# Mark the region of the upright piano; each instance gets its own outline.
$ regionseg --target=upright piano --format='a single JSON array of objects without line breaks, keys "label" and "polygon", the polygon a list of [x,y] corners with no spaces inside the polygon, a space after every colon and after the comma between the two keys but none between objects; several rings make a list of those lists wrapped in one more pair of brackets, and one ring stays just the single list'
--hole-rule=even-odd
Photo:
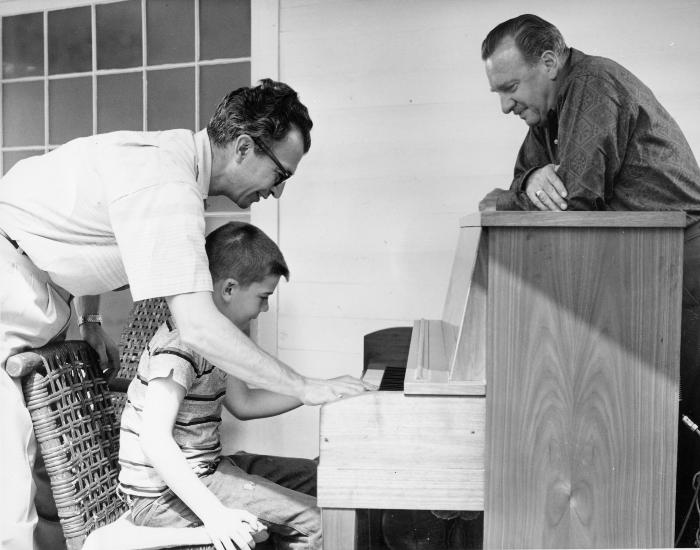
[{"label": "upright piano", "polygon": [[[412,328],[402,391],[371,392],[325,405],[321,408],[318,502],[323,514],[324,546],[327,550],[354,550],[355,509],[484,510],[484,548],[530,548],[673,547],[684,214],[679,212],[486,212],[463,218],[442,317],[438,320],[416,320]],[[380,382],[384,365],[375,360],[364,373]]]}]

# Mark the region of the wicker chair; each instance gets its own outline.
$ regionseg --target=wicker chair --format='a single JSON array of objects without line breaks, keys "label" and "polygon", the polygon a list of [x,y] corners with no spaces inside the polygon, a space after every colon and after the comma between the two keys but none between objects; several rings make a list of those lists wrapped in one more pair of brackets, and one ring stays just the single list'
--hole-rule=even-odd
[{"label": "wicker chair", "polygon": [[149,300],[135,304],[128,326],[122,335],[123,363],[113,387],[108,387],[99,370],[96,354],[84,341],[71,341],[55,344],[18,354],[8,359],[6,369],[11,376],[21,378],[26,403],[31,416],[38,445],[46,466],[68,550],[144,549],[173,547],[206,550],[213,548],[205,531],[201,529],[136,527],[127,518],[128,508],[117,495],[118,457],[120,416],[125,400],[124,392],[135,373],[140,353],[168,312],[165,300]]},{"label": "wicker chair", "polygon": [[[38,446],[46,466],[68,550],[144,550],[159,548],[177,548],[183,550],[214,550],[204,528],[154,528],[137,526],[128,521],[128,508],[117,494],[120,417],[125,403],[128,385],[136,374],[141,354],[158,328],[170,315],[165,299],[157,298],[135,302],[120,338],[120,369],[108,385],[100,371],[96,354],[84,341],[67,341],[20,353],[8,359],[6,369],[10,376],[22,379],[25,401],[30,412]],[[272,549],[272,540],[258,542],[257,549]]]},{"label": "wicker chair", "polygon": [[129,384],[136,374],[141,355],[158,328],[168,317],[170,313],[166,301],[162,298],[155,298],[136,302],[133,306],[126,324],[121,332],[119,345],[120,351],[120,368],[110,383],[110,387],[113,391],[112,398],[120,416],[126,400],[126,392]]},{"label": "wicker chair", "polygon": [[8,359],[6,369],[11,376],[23,378],[23,389],[39,448],[45,463],[68,550],[120,548],[142,549],[183,546],[210,549],[209,539],[203,529],[162,529],[133,526],[126,518],[127,508],[116,492],[118,471],[119,419],[110,391],[100,373],[95,352],[83,341],[67,341],[18,354]]}]

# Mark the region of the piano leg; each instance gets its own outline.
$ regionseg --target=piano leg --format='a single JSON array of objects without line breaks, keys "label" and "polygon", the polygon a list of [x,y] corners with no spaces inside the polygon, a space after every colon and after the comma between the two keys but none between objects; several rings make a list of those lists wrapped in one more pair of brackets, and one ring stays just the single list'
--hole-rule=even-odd
[{"label": "piano leg", "polygon": [[323,546],[325,550],[355,550],[356,509],[322,508]]}]

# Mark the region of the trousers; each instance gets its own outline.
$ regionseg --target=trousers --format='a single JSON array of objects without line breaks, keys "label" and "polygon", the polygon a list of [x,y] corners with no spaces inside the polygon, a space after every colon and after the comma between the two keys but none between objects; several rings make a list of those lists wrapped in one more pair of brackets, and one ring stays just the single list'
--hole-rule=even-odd
[{"label": "trousers", "polygon": [[[686,229],[684,247],[682,320],[681,327],[680,374],[680,413],[689,416],[695,423],[700,423],[700,221]],[[683,424],[679,422],[676,488],[676,533],[680,532],[694,496],[693,479],[696,473],[700,472],[700,438]],[[696,532],[700,528],[697,515],[694,511],[678,543],[680,547],[694,547]]]},{"label": "trousers", "polygon": [[37,446],[29,414],[25,405],[20,381],[11,378],[5,371],[5,362],[11,355],[64,338],[70,316],[70,294],[52,283],[48,275],[37,268],[25,254],[0,234],[0,419],[0,438],[3,448],[0,458],[0,484],[3,494],[0,504],[0,547],[4,550],[59,550],[66,547],[42,460],[35,465]]},{"label": "trousers", "polygon": [[[245,453],[222,457],[215,471],[199,479],[229,508],[246,510],[257,516],[260,521],[265,524],[276,548],[287,550],[322,550],[322,541],[320,512],[316,505],[316,462],[312,460]],[[135,525],[189,527],[201,525],[201,520],[171,491],[167,491],[158,498],[130,497],[131,517]]]}]

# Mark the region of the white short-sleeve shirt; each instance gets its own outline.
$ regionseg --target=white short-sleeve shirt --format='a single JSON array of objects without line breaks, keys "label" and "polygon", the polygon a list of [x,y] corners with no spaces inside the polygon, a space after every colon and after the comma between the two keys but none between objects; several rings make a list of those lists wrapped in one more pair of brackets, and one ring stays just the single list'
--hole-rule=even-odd
[{"label": "white short-sleeve shirt", "polygon": [[37,266],[48,273],[54,282],[75,295],[98,294],[130,284],[133,300],[199,291],[211,291],[212,286],[205,249],[204,200],[208,194],[211,172],[211,149],[206,131],[171,130],[160,132],[117,132],[76,139],[47,154],[20,161],[0,181],[0,227],[15,240]]}]

